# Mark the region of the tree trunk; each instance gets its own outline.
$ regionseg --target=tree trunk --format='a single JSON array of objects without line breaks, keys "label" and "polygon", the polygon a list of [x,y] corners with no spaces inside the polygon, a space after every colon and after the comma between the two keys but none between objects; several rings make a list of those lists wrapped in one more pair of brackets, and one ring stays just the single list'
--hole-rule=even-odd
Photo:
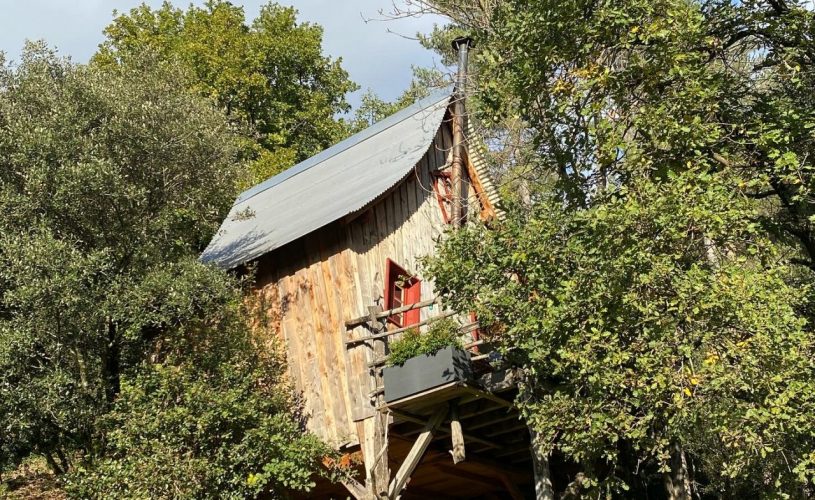
[{"label": "tree trunk", "polygon": [[52,471],[56,475],[62,475],[64,472],[60,466],[57,463],[51,453],[44,453],[47,462]]},{"label": "tree trunk", "polygon": [[555,495],[551,478],[551,473],[549,461],[549,454],[543,451],[537,432],[530,427],[529,428],[534,471],[536,500],[555,500]]},{"label": "tree trunk", "polygon": [[69,461],[63,452],[60,448],[57,448],[56,451],[57,456],[59,460],[59,462],[63,471],[67,472],[70,468],[70,463]]},{"label": "tree trunk", "polygon": [[532,199],[531,190],[529,186],[529,181],[523,178],[519,181],[518,188],[518,194],[521,202],[524,208],[530,208],[532,205]]},{"label": "tree trunk", "polygon": [[663,478],[666,490],[667,496],[669,500],[691,500],[692,496],[692,488],[686,456],[679,444],[674,443],[670,463],[670,471],[663,473]]},{"label": "tree trunk", "polygon": [[118,343],[117,332],[117,325],[112,321],[108,321],[107,330],[107,345],[105,351],[103,362],[103,369],[105,384],[105,395],[108,403],[112,403],[120,391],[120,347]]},{"label": "tree trunk", "polygon": [[390,472],[388,457],[388,440],[387,431],[388,419],[387,414],[377,411],[373,417],[365,419],[362,423],[364,430],[363,455],[366,474],[366,488],[370,498],[376,499],[387,495],[390,481]]}]

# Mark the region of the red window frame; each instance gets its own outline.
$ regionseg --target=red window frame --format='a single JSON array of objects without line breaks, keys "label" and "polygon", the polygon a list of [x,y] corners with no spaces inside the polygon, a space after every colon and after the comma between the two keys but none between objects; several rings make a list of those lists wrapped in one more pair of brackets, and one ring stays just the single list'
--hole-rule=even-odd
[{"label": "red window frame", "polygon": [[436,171],[432,173],[434,190],[441,210],[443,219],[445,224],[450,224],[452,215],[453,191],[451,172],[447,171]]},{"label": "red window frame", "polygon": [[[416,303],[421,301],[421,280],[411,275],[403,268],[390,259],[386,259],[384,297],[386,309],[394,309],[399,307]],[[391,315],[387,320],[398,327],[409,326],[420,322],[420,309],[415,309],[403,313]]]}]

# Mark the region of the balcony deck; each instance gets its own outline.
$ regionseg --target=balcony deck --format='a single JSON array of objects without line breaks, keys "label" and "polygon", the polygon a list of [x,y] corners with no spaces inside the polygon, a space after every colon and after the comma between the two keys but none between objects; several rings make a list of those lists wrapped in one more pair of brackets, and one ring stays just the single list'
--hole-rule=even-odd
[{"label": "balcony deck", "polygon": [[[387,362],[387,342],[408,329],[389,328],[385,319],[393,313],[441,303],[434,299],[388,311],[372,308],[369,316],[347,321],[346,326],[350,329],[363,326],[355,336],[346,335],[346,346],[368,345],[367,365],[370,371],[368,398],[374,415],[363,437],[362,448],[365,459],[366,485],[356,485],[370,493],[391,498],[528,498],[534,494],[534,477],[529,432],[513,403],[517,390],[516,372],[506,369],[496,369],[487,362],[489,346],[483,339],[474,338],[464,346],[472,351],[477,376],[471,380],[448,382],[394,401],[385,402],[382,368]],[[422,327],[441,317],[454,317],[453,313],[440,307],[438,315],[413,326]],[[460,321],[462,335],[478,329],[477,322]]]}]

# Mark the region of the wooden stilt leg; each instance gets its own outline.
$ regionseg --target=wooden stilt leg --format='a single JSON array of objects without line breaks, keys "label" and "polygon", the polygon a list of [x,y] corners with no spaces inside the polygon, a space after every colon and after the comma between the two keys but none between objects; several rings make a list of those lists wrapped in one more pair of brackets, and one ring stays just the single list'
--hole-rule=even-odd
[{"label": "wooden stilt leg", "polygon": [[378,413],[362,422],[364,429],[363,451],[366,475],[366,488],[369,498],[380,498],[387,494],[390,478],[390,470],[388,466],[387,447],[386,437],[384,428],[387,424],[385,415]]},{"label": "wooden stilt leg", "polygon": [[[388,461],[388,439],[387,435],[388,415],[375,410],[373,416],[363,421],[364,435],[363,448],[366,476],[366,491],[370,499],[377,499],[387,497],[390,480],[390,471]],[[386,327],[385,323],[378,320],[376,315],[382,311],[381,306],[369,307],[369,329],[376,332],[383,331]],[[382,358],[385,353],[385,339],[372,339],[370,345],[372,353],[371,359]],[[371,385],[373,389],[382,385],[381,366],[371,367]],[[384,402],[382,395],[378,394],[372,400],[372,405],[375,409]]]},{"label": "wooden stilt leg", "polygon": [[356,500],[367,500],[368,496],[368,493],[363,485],[353,479],[350,478],[348,479],[340,481]]}]

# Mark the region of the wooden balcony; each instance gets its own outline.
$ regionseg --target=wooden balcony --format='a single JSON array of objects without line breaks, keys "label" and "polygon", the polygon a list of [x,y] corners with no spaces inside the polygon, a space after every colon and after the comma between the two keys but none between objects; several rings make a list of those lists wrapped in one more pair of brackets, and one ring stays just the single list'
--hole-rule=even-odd
[{"label": "wooden balcony", "polygon": [[[439,300],[432,299],[390,310],[372,306],[368,315],[346,321],[345,346],[350,349],[364,348],[368,380],[360,379],[365,397],[374,415],[363,423],[360,441],[365,461],[365,485],[359,483],[348,489],[359,498],[528,498],[534,495],[534,480],[529,432],[513,403],[517,390],[517,375],[511,370],[489,362],[492,352],[489,342],[471,335],[479,325],[443,308]],[[469,381],[456,380],[385,403],[382,371],[388,360],[388,343],[411,328],[423,329],[441,318],[457,317],[461,337],[468,336],[463,346],[470,352],[474,375]],[[400,328],[388,324],[387,317],[413,309],[434,307],[434,314],[411,326]]]}]

